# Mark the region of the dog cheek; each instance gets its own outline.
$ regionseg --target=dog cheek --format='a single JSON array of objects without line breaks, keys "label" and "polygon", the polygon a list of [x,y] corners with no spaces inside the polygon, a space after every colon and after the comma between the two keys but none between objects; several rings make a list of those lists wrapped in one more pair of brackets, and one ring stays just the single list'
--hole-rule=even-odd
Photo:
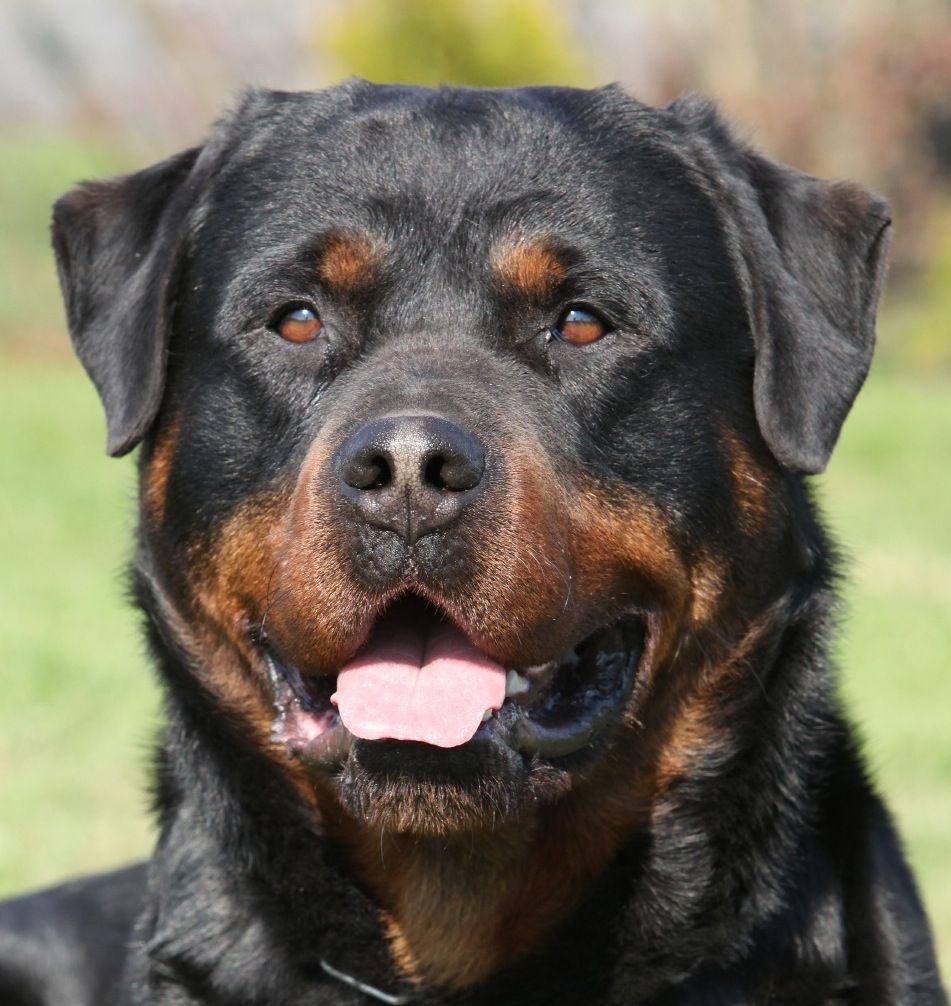
[{"label": "dog cheek", "polygon": [[270,532],[273,551],[265,630],[283,656],[306,674],[335,673],[354,645],[369,629],[377,599],[354,575],[351,537],[328,485],[328,449],[318,444],[304,464],[284,508],[284,519],[274,524]]},{"label": "dog cheek", "polygon": [[266,632],[282,656],[306,675],[334,673],[351,653],[354,643],[365,636],[372,620],[373,604],[355,586],[345,567],[333,558],[331,549],[323,547],[326,536],[319,533],[313,537],[293,543],[277,563],[267,615]]},{"label": "dog cheek", "polygon": [[202,685],[222,699],[228,708],[254,713],[253,719],[267,718],[267,733],[273,714],[259,655],[255,651],[252,640],[253,631],[266,615],[275,563],[275,523],[285,504],[280,496],[265,495],[251,500],[232,514],[211,539],[194,539],[185,548],[180,568],[187,569],[184,601],[191,625],[195,627],[202,653],[196,664]]},{"label": "dog cheek", "polygon": [[301,764],[288,758],[285,746],[273,738],[276,709],[262,657],[253,643],[253,635],[266,620],[273,593],[274,571],[279,562],[286,539],[284,518],[289,504],[285,493],[260,494],[233,513],[212,539],[190,542],[181,566],[189,570],[184,606],[187,616],[164,612],[166,626],[189,656],[188,662],[200,686],[211,697],[228,724],[269,759],[307,807],[319,816],[321,805],[312,778]]},{"label": "dog cheek", "polygon": [[665,633],[670,634],[683,624],[691,603],[691,573],[686,555],[671,524],[651,500],[628,489],[608,488],[581,479],[572,496],[573,538],[578,544],[579,580],[585,595],[603,599],[603,603],[622,604],[640,611],[664,626]]}]

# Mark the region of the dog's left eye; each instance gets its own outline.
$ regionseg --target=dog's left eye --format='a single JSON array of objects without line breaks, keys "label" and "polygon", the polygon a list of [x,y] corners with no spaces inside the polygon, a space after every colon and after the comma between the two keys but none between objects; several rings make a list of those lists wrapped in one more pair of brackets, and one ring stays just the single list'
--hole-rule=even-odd
[{"label": "dog's left eye", "polygon": [[285,313],[279,317],[274,326],[276,333],[286,340],[295,343],[302,343],[309,342],[316,338],[323,328],[323,324],[316,312],[308,307],[298,307]]},{"label": "dog's left eye", "polygon": [[605,322],[592,312],[580,307],[571,307],[562,314],[557,323],[550,331],[551,335],[565,342],[575,345],[585,345],[595,342],[612,330]]}]

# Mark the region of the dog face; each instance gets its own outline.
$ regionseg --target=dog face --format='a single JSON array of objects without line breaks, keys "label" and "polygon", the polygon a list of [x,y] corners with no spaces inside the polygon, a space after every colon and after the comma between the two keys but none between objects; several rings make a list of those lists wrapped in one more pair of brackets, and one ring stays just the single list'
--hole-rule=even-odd
[{"label": "dog face", "polygon": [[708,106],[689,101],[657,111],[616,92],[426,90],[353,84],[318,94],[253,93],[202,147],[124,179],[84,186],[58,202],[53,229],[74,342],[106,405],[111,453],[123,453],[141,440],[141,545],[136,564],[154,616],[218,714],[283,771],[306,799],[395,831],[447,834],[517,821],[535,807],[613,801],[620,833],[675,773],[686,745],[710,727],[694,697],[704,676],[732,673],[727,658],[812,560],[788,512],[802,503],[799,473],[821,471],[868,366],[888,219],[883,204],[855,187],[822,183],[771,163],[735,143]]}]

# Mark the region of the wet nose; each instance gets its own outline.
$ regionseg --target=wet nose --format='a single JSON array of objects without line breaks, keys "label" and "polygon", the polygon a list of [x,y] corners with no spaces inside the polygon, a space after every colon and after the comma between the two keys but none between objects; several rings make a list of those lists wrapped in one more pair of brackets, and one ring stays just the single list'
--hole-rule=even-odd
[{"label": "wet nose", "polygon": [[432,415],[397,415],[375,419],[347,437],[338,450],[336,460],[339,490],[366,523],[392,531],[410,544],[454,521],[481,496],[485,483],[485,449],[477,438],[447,419]]}]

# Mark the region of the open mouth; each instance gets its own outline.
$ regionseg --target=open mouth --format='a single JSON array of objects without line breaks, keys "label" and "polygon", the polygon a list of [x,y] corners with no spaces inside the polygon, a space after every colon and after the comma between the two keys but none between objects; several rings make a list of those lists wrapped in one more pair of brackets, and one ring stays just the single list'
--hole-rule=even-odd
[{"label": "open mouth", "polygon": [[504,667],[477,649],[459,628],[435,607],[414,596],[396,600],[378,617],[365,644],[335,675],[303,676],[275,652],[266,640],[259,640],[267,660],[276,706],[273,739],[297,756],[325,765],[339,764],[347,755],[354,739],[416,742],[442,748],[455,748],[479,739],[494,739],[527,756],[561,758],[590,745],[615,720],[631,691],[644,643],[644,625],[635,617],[596,631],[559,658],[540,665],[518,668]]}]

